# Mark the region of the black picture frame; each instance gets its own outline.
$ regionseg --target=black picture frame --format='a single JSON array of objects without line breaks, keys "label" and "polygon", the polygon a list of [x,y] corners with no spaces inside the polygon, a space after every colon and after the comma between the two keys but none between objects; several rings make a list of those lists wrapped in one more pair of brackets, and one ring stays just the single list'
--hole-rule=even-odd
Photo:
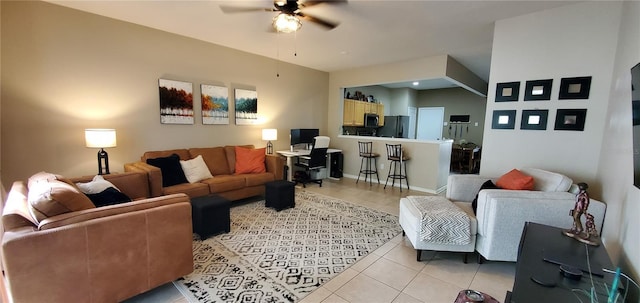
[{"label": "black picture frame", "polygon": [[520,129],[527,130],[546,130],[547,126],[548,116],[548,110],[523,110],[521,122]]},{"label": "black picture frame", "polygon": [[515,129],[515,124],[516,110],[494,110],[492,120],[492,129]]},{"label": "black picture frame", "polygon": [[537,101],[550,100],[551,96],[551,91],[553,79],[545,79],[541,80],[536,80],[526,81],[525,90],[524,101]]},{"label": "black picture frame", "polygon": [[509,102],[518,101],[519,96],[520,82],[505,82],[503,83],[497,83],[496,87],[496,91],[495,102]]},{"label": "black picture frame", "polygon": [[592,77],[590,76],[586,76],[584,77],[562,78],[561,81],[559,95],[559,99],[563,100],[570,99],[589,99],[590,86]]},{"label": "black picture frame", "polygon": [[554,130],[582,131],[584,130],[584,125],[585,125],[587,109],[558,109],[556,115]]}]

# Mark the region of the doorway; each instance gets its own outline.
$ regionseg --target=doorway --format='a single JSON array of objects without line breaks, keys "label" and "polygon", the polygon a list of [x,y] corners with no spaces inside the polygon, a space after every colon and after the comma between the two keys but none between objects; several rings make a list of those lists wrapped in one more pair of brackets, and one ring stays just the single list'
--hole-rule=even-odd
[{"label": "doorway", "polygon": [[417,136],[416,139],[423,140],[441,140],[442,136],[444,119],[444,107],[420,107],[418,111]]}]

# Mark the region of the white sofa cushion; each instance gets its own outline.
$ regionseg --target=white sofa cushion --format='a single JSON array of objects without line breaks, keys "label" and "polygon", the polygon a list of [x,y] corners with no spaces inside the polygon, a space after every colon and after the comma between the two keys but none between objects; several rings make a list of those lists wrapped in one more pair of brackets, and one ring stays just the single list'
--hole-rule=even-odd
[{"label": "white sofa cushion", "polygon": [[567,192],[570,188],[573,183],[573,180],[561,174],[540,169],[532,168],[521,168],[520,170],[524,173],[533,177],[534,179],[534,191],[555,192]]}]

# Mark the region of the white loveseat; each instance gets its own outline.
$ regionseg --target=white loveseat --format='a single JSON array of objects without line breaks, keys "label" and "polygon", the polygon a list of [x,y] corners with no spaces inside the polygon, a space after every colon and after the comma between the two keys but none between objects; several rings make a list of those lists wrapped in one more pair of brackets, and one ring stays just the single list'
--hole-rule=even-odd
[{"label": "white loveseat", "polygon": [[[577,187],[570,178],[560,174],[539,169],[531,168],[520,168],[521,172],[534,178],[534,191],[520,190],[488,189],[479,190],[487,180],[491,180],[495,183],[499,177],[495,178],[475,175],[451,175],[448,180],[446,197],[452,201],[471,203],[478,194],[476,217],[477,221],[476,250],[484,259],[498,261],[516,261],[519,243],[525,222],[533,222],[567,229],[572,227],[573,219],[569,214],[574,207]],[[595,225],[600,233],[607,205],[600,201],[591,198],[588,212],[595,217]]]}]

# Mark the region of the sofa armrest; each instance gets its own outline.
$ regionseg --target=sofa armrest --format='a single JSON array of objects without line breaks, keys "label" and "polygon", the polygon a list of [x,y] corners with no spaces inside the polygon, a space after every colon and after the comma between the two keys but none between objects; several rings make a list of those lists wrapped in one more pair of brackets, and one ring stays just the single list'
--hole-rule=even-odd
[{"label": "sofa armrest", "polygon": [[147,174],[148,179],[148,183],[150,195],[152,197],[162,196],[164,193],[162,183],[163,185],[162,174],[160,168],[150,165],[144,162],[139,161],[139,162],[128,163],[124,165],[125,172],[143,172]]},{"label": "sofa armrest", "polygon": [[274,174],[275,180],[282,180],[284,177],[284,170],[285,162],[283,158],[277,155],[266,155],[265,161],[266,171]]},{"label": "sofa armrest", "polygon": [[446,194],[447,198],[453,201],[458,201],[471,202],[475,197],[478,193],[483,183],[484,183],[488,180],[496,181],[493,178],[475,175],[450,175],[448,178]]},{"label": "sofa armrest", "polygon": [[[525,222],[534,222],[566,229],[571,228],[573,221],[569,212],[575,207],[575,195],[568,192],[551,192],[486,189],[480,192],[478,196],[478,204],[476,216],[478,223],[478,234],[482,241],[478,245],[478,251],[491,260],[515,261],[517,256],[517,250]],[[600,232],[606,209],[606,205],[600,201],[591,198],[588,212],[594,216],[596,226]]]}]

